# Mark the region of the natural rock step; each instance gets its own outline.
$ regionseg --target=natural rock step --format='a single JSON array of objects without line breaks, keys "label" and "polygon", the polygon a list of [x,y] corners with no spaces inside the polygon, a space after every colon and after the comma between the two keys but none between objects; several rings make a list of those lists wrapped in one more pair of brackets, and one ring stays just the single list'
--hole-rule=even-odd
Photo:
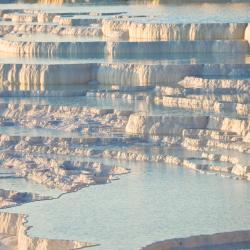
[{"label": "natural rock step", "polygon": [[42,145],[51,146],[58,146],[64,147],[68,146],[73,148],[78,146],[79,147],[93,146],[120,145],[120,146],[131,145],[134,143],[141,143],[145,142],[145,139],[137,137],[125,137],[127,136],[121,137],[89,137],[73,138],[53,137],[23,136],[14,136],[16,135],[11,136],[3,134],[0,134],[0,147],[6,147],[15,146],[18,144],[23,145],[44,146]]},{"label": "natural rock step", "polygon": [[249,154],[249,158],[250,156],[250,145],[249,143],[239,142],[238,143],[232,142],[225,142],[218,140],[213,139],[213,140],[206,138],[189,138],[187,137],[183,140],[182,145],[182,146],[190,150],[198,150],[199,148],[200,152],[205,147],[207,151],[210,148],[214,150],[217,148],[226,149],[228,149],[240,152]]},{"label": "natural rock step", "polygon": [[36,128],[38,127],[58,130],[70,132],[76,132],[86,134],[93,134],[103,136],[121,134],[124,130],[131,112],[124,111],[117,111],[113,109],[103,109],[82,107],[62,106],[40,105],[20,104],[14,104],[2,103],[1,105],[0,121],[1,125],[20,126],[31,128]]},{"label": "natural rock step", "polygon": [[[82,3],[86,3],[85,0],[2,0],[4,4],[5,3],[31,3],[52,4],[63,4]],[[107,0],[105,0],[101,3],[105,4],[113,2],[122,4],[127,3],[131,3],[144,4],[153,5],[166,4],[173,3],[173,0],[117,0],[113,1]],[[234,0],[177,0],[177,3],[191,3],[195,2],[206,3],[210,2],[215,3],[233,3],[236,1]],[[92,4],[96,4],[100,2],[97,0],[88,0],[88,3]],[[238,0],[235,2],[247,2],[247,0]]]},{"label": "natural rock step", "polygon": [[126,126],[126,132],[129,134],[157,136],[172,135],[180,135],[184,129],[205,129],[218,130],[229,133],[234,133],[240,136],[244,137],[244,141],[247,142],[249,141],[250,133],[250,126],[249,119],[241,119],[225,117],[226,118],[202,115],[191,115],[189,112],[186,116],[184,115],[180,116],[176,115],[148,115],[144,113],[135,113],[130,116],[128,122]]},{"label": "natural rock step", "polygon": [[178,249],[180,245],[186,250],[197,249],[204,249],[208,248],[212,245],[216,249],[229,249],[232,245],[236,248],[240,248],[246,243],[250,242],[250,231],[236,231],[232,232],[219,233],[210,235],[202,235],[192,236],[184,238],[178,238],[170,239],[163,241],[161,241],[154,243],[142,248],[142,250],[165,250]]},{"label": "natural rock step", "polygon": [[23,249],[24,246],[27,249],[40,249],[47,250],[51,249],[56,250],[70,250],[79,249],[96,246],[95,244],[86,243],[77,241],[61,240],[56,240],[44,239],[36,237],[31,237],[27,235],[27,229],[26,225],[27,221],[27,216],[23,215],[11,213],[0,213],[0,236],[4,235],[5,240],[3,240],[6,249],[10,249],[14,247],[14,249]]},{"label": "natural rock step", "polygon": [[147,23],[139,22],[128,20],[108,20],[102,20],[102,30],[104,35],[108,37],[120,37],[130,39],[137,39],[160,40],[226,40],[245,39],[245,31],[247,27],[247,24],[225,23],[226,24],[220,23],[203,23],[197,24],[193,23],[185,24],[152,23]]},{"label": "natural rock step", "polygon": [[162,96],[164,97],[155,97],[154,102],[157,104],[159,104],[167,107],[184,109],[193,110],[197,110],[207,112],[212,112],[221,114],[222,113],[226,113],[232,115],[236,115],[248,117],[248,116],[250,112],[250,104],[235,103],[229,102],[222,102],[211,99],[207,99],[203,96],[202,95],[202,99],[196,99],[192,98],[182,97]]},{"label": "natural rock step", "polygon": [[41,56],[55,56],[57,55],[66,56],[88,55],[92,54],[101,55],[107,54],[116,57],[124,55],[143,55],[145,56],[155,54],[185,53],[248,53],[249,49],[248,42],[243,40],[235,40],[197,41],[169,41],[139,42],[129,42],[95,41],[87,42],[89,41],[77,42],[72,41],[70,42],[55,42],[47,41],[35,42],[23,40],[21,38],[9,40],[7,37],[0,40],[0,52],[9,53],[18,55]]},{"label": "natural rock step", "polygon": [[199,89],[208,89],[212,91],[214,91],[217,89],[235,89],[241,91],[249,91],[250,89],[250,80],[248,79],[239,80],[229,79],[210,79],[194,77],[186,77],[181,81],[178,84],[184,88]]},{"label": "natural rock step", "polygon": [[102,36],[102,31],[100,27],[96,27],[76,26],[58,26],[57,24],[53,23],[37,23],[39,24],[33,23],[17,23],[13,24],[12,23],[8,24],[0,24],[0,35],[6,35],[10,33],[15,33],[14,37],[18,36],[17,34],[21,33],[28,34],[33,34],[40,33],[58,35],[62,35],[79,37],[83,36],[84,37],[97,37]]},{"label": "natural rock step", "polygon": [[52,197],[41,196],[41,195],[24,192],[19,192],[17,191],[0,189],[0,209],[2,209],[20,205],[26,203],[35,201],[39,201],[44,200],[51,199]]},{"label": "natural rock step", "polygon": [[114,84],[126,86],[138,86],[161,85],[165,85],[171,83],[175,83],[181,80],[187,76],[207,76],[214,75],[221,76],[240,75],[242,76],[250,74],[250,66],[247,64],[208,64],[174,65],[157,65],[151,64],[147,65],[129,64],[101,64],[96,70],[97,75],[97,79],[100,83],[109,85]]},{"label": "natural rock step", "polygon": [[[83,23],[85,26],[68,26],[70,24],[74,24],[71,18],[69,19],[62,18],[64,19],[57,18],[57,21],[63,20],[68,22],[61,24],[68,24],[65,26],[57,25],[56,22],[44,25],[41,23],[34,23],[38,18],[35,14],[23,15],[19,14],[14,21],[17,22],[12,25],[2,25],[2,30],[1,34],[4,35],[11,31],[20,32],[26,32],[28,31],[34,33],[38,32],[62,34],[66,34],[70,35],[75,34],[82,35],[86,35],[86,34],[99,36],[103,34],[105,36],[117,40],[123,39],[134,41],[142,40],[153,41],[160,40],[169,41],[186,40],[190,41],[199,40],[244,40],[249,41],[249,29],[247,23],[199,23],[201,24],[193,23],[182,24],[166,23],[146,23],[123,19],[88,19],[76,20],[75,25]],[[13,16],[13,13],[4,15],[7,20],[12,20]],[[87,26],[89,21],[89,25],[93,22],[100,23],[96,27],[92,24],[91,26]],[[26,23],[17,23],[20,21],[24,22]],[[247,48],[247,43],[243,47]]]},{"label": "natural rock step", "polygon": [[[32,153],[39,152],[45,154],[66,154],[79,155],[86,157],[101,156],[105,146],[114,147],[128,147],[134,143],[139,147],[143,147],[141,143],[146,143],[152,147],[154,144],[159,146],[159,143],[152,142],[145,140],[137,140],[137,138],[114,138],[99,140],[97,138],[71,139],[56,138],[30,137],[10,137],[2,135],[1,138],[1,148],[8,150],[17,150],[23,152]],[[219,148],[223,149],[236,151],[250,155],[250,144],[242,141],[242,138],[238,138],[235,141],[235,137],[220,136],[219,138],[210,138],[202,135],[189,137],[188,138],[185,132],[182,138],[174,136],[163,137],[161,145],[174,146],[181,146],[189,150],[203,151],[203,149],[210,150],[208,149],[214,150]],[[89,147],[93,147],[92,151]],[[225,139],[225,141],[221,140]]]},{"label": "natural rock step", "polygon": [[[0,97],[66,97],[79,96],[86,96],[86,91],[82,90],[69,91],[57,90],[41,90],[39,87],[38,90],[18,90],[19,86],[17,86],[13,84],[7,84],[7,86],[0,86]],[[2,91],[1,89],[2,87]]]},{"label": "natural rock step", "polygon": [[[24,137],[17,137],[1,136],[2,145],[12,145],[12,152],[21,152],[30,155],[39,153],[40,154],[56,155],[76,157],[89,157],[93,158],[97,157],[124,160],[149,161],[164,161],[173,164],[181,164],[186,167],[196,170],[204,170],[224,172],[226,171],[226,169],[220,169],[218,163],[211,162],[204,164],[198,163],[197,158],[190,157],[192,154],[188,157],[188,151],[184,154],[175,149],[167,148],[160,153],[162,154],[157,153],[158,151],[149,153],[149,152],[141,150],[137,151],[132,148],[128,147],[126,151],[113,148],[112,150],[113,144],[109,150],[95,145],[91,147],[91,144],[87,145],[83,145],[83,141],[80,139],[71,140],[67,139],[56,138]],[[182,147],[192,151],[192,150],[206,152],[210,152],[209,150],[210,146],[204,145],[209,142],[202,138],[198,139],[184,137],[183,140],[177,140],[175,146]],[[246,166],[239,163],[242,161],[234,156],[228,156],[224,155],[218,156],[214,156],[210,153],[202,153],[202,158],[211,161],[219,161]],[[222,148],[218,144],[212,145],[212,149],[216,147]],[[167,140],[173,142],[175,138],[170,139],[170,136]],[[236,151],[240,149],[236,147],[232,149]],[[180,155],[184,156],[183,160],[181,160]],[[226,172],[230,172],[228,167]],[[137,142],[138,147],[141,145]],[[11,148],[9,146],[8,152]],[[209,141],[215,141],[214,139]],[[212,167],[207,167],[211,165]],[[244,174],[243,178],[245,178]]]},{"label": "natural rock step", "polygon": [[177,82],[181,80],[185,77],[194,75],[199,76],[207,76],[211,75],[226,76],[239,76],[250,75],[250,64],[203,64],[181,65],[175,65],[139,64],[120,63],[108,64],[84,63],[86,64],[0,64],[0,84],[12,83],[14,82],[20,86],[24,86],[20,89],[25,89],[26,86],[39,86],[42,90],[48,85],[52,85],[59,84],[63,85],[74,84],[86,84],[93,80],[97,80],[99,83],[109,85],[137,86],[160,85]]}]

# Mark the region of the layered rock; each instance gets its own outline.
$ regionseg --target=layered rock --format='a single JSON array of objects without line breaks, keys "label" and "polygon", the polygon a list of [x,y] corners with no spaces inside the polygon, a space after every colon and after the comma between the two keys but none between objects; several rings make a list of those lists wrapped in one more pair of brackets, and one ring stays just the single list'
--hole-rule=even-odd
[{"label": "layered rock", "polygon": [[86,134],[98,133],[99,132],[105,134],[111,133],[117,131],[123,131],[128,119],[130,112],[116,112],[116,110],[110,109],[91,108],[83,107],[57,106],[43,105],[25,105],[5,104],[1,104],[2,111],[1,124],[5,126],[5,121],[13,122],[13,125],[20,125],[31,128],[38,127],[48,128],[74,132],[78,132]]},{"label": "layered rock", "polygon": [[[64,192],[73,192],[90,185],[103,184],[119,178],[115,175],[127,174],[131,171],[123,166],[129,161],[161,162],[167,166],[183,167],[204,174],[214,174],[239,180],[250,180],[249,158],[250,154],[249,83],[250,70],[249,61],[249,23],[194,23],[165,23],[158,16],[136,15],[130,11],[120,12],[73,12],[68,13],[62,8],[59,13],[34,10],[5,10],[0,12],[2,22],[0,26],[0,50],[3,62],[0,66],[0,120],[0,157],[1,167],[15,169],[19,176],[51,188],[57,188]],[[55,241],[28,237],[23,229],[21,216],[5,214],[0,216],[0,240],[7,248],[57,250],[82,248],[91,245],[70,241]],[[148,249],[184,246],[188,248],[205,246],[211,243],[217,246],[233,242],[237,244],[248,239],[248,233],[236,233],[208,236],[200,236],[189,239],[177,239],[150,246]],[[0,190],[0,206],[10,206],[45,198],[36,195],[19,192]],[[169,2],[168,0],[158,1],[140,1],[140,4],[160,4]],[[72,1],[43,0],[39,3],[71,3]],[[93,0],[88,3],[100,4],[100,1]],[[102,107],[116,105],[116,109]],[[17,64],[6,63],[9,59]],[[63,97],[55,99],[48,96]],[[73,96],[82,96],[77,98],[67,98]],[[25,64],[23,60],[32,60]]]},{"label": "layered rock", "polygon": [[242,76],[247,75],[250,71],[250,64],[202,64],[180,65],[172,65],[164,64],[160,65],[148,64],[125,63],[111,64],[104,63],[100,64],[94,63],[84,63],[82,64],[0,64],[0,84],[14,83],[19,86],[20,90],[25,90],[30,86],[38,86],[42,91],[48,85],[65,85],[70,84],[74,85],[81,84],[86,84],[90,81],[97,80],[99,83],[111,85],[136,86],[142,86],[173,83],[181,80],[186,76],[211,76],[215,75],[220,76]]},{"label": "layered rock", "polygon": [[157,250],[180,249],[196,249],[194,248],[200,249],[204,249],[208,247],[211,248],[211,247],[216,248],[228,248],[234,245],[234,247],[240,247],[245,244],[245,245],[250,243],[250,232],[248,231],[234,231],[236,232],[216,233],[218,234],[208,235],[201,235],[193,236],[185,238],[181,238],[171,239],[159,242],[157,242],[142,248],[144,250]]},{"label": "layered rock", "polygon": [[0,209],[7,208],[20,205],[26,203],[35,201],[39,201],[47,199],[51,199],[51,197],[41,196],[37,194],[34,194],[26,192],[16,192],[18,191],[0,189]]},{"label": "layered rock", "polygon": [[171,97],[165,96],[160,98],[158,97],[155,98],[155,102],[156,104],[160,104],[167,107],[185,109],[191,110],[195,110],[199,111],[202,110],[205,112],[210,112],[222,114],[222,113],[226,113],[237,114],[243,116],[248,116],[248,115],[250,111],[250,105],[248,104],[237,103],[231,102],[233,103],[219,101],[211,97],[211,100],[208,96],[208,98],[204,97],[203,99],[198,98],[196,99],[191,96],[187,98],[185,97]]},{"label": "layered rock", "polygon": [[225,40],[244,39],[245,31],[247,24],[184,24],[153,23],[143,23],[131,21],[121,20],[102,20],[102,30],[104,35],[113,37],[116,36],[116,32],[120,32],[119,36],[124,38],[131,39],[162,40]]},{"label": "layered rock", "polygon": [[25,226],[26,220],[26,216],[22,215],[6,213],[0,213],[0,245],[3,249],[10,250],[14,249],[23,250],[28,250],[26,249],[35,250],[67,250],[78,249],[87,247],[94,246],[94,244],[85,243],[77,241],[59,240],[54,240],[31,237],[27,235],[27,227]]},{"label": "layered rock", "polygon": [[162,85],[177,82],[181,80],[186,76],[207,76],[211,75],[224,76],[236,75],[245,74],[250,70],[248,64],[202,64],[180,65],[157,65],[151,64],[147,65],[131,64],[101,64],[97,69],[97,79],[100,83],[107,84],[117,84],[125,86],[133,86]]},{"label": "layered rock", "polygon": [[54,24],[48,23],[37,23],[39,24],[31,23],[17,23],[13,24],[4,24],[0,25],[0,35],[7,35],[10,33],[18,34],[21,33],[27,34],[46,33],[56,35],[75,36],[92,37],[98,37],[102,35],[102,32],[100,27],[96,27],[68,26],[61,26]]},{"label": "layered rock", "polygon": [[102,184],[110,182],[112,179],[112,175],[123,174],[130,172],[126,169],[119,166],[112,167],[96,162],[77,162],[67,161],[52,159],[41,157],[29,156],[31,155],[22,156],[18,154],[13,153],[3,153],[0,157],[3,162],[2,165],[7,168],[16,168],[17,174],[28,179],[44,185],[50,188],[56,188],[66,192],[76,191],[84,187],[95,184]]},{"label": "layered rock", "polygon": [[3,41],[3,39],[0,43],[0,51],[5,52],[21,55],[40,56],[44,55],[49,56],[54,56],[58,55],[65,56],[75,56],[81,53],[82,54],[94,55],[97,54],[104,54],[105,48],[105,42],[83,42],[85,43],[77,42],[76,43],[70,42],[30,42],[8,41]]},{"label": "layered rock", "polygon": [[211,91],[209,92],[213,92],[217,90],[225,90],[227,89],[232,90],[236,89],[239,92],[249,92],[250,90],[250,84],[249,80],[244,80],[224,79],[208,79],[193,77],[186,77],[181,81],[179,83],[180,85],[185,88],[198,89],[204,90],[205,89]]}]

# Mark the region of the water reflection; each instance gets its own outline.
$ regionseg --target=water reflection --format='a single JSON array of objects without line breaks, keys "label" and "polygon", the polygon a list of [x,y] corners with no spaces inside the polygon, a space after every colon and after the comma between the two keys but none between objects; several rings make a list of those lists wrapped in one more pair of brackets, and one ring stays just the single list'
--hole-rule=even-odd
[{"label": "water reflection", "polygon": [[17,212],[29,212],[30,217],[29,224],[34,226],[30,232],[31,235],[48,236],[56,238],[73,238],[102,243],[101,247],[95,249],[132,249],[137,249],[154,241],[169,238],[189,236],[195,234],[208,234],[223,231],[228,231],[248,229],[250,224],[249,204],[250,187],[247,182],[241,182],[214,176],[206,176],[180,168],[168,167],[164,164],[126,162],[126,166],[132,169],[132,173],[109,185],[95,186],[65,196],[55,202],[51,201],[41,203],[37,203],[10,210]]}]

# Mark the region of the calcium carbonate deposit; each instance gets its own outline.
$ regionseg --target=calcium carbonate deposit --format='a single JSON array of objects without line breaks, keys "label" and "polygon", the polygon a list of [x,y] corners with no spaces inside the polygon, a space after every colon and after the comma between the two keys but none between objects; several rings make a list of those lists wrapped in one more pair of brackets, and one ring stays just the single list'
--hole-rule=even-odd
[{"label": "calcium carbonate deposit", "polygon": [[0,2],[0,209],[0,250],[69,250],[90,247],[101,250],[226,249],[249,249],[250,245],[250,50],[250,2],[246,0],[194,0],[189,1],[161,0],[130,1],[58,0],[5,0]]}]

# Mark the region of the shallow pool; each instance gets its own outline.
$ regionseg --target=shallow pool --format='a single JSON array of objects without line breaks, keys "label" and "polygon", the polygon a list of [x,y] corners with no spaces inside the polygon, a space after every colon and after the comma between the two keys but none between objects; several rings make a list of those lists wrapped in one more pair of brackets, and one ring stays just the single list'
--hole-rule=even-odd
[{"label": "shallow pool", "polygon": [[212,175],[204,175],[180,168],[167,166],[163,164],[126,162],[126,166],[132,168],[132,173],[121,177],[121,179],[110,184],[98,186],[92,186],[75,193],[66,195],[57,200],[33,203],[7,210],[13,212],[29,213],[29,225],[35,226],[29,231],[30,235],[39,237],[77,239],[102,244],[95,249],[113,250],[137,249],[152,242],[169,238],[188,236],[198,234],[208,234],[218,232],[246,229],[250,229],[250,202],[249,198],[250,192],[250,186],[248,182],[226,179]]}]

